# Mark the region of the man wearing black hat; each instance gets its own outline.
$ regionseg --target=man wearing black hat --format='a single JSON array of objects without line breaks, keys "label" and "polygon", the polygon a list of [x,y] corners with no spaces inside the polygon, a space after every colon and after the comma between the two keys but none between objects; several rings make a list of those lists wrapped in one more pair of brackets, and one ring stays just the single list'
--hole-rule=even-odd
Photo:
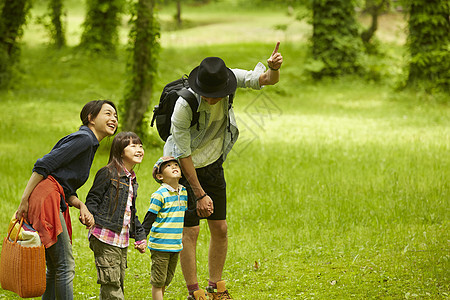
[{"label": "man wearing black hat", "polygon": [[191,127],[192,111],[187,101],[182,98],[178,99],[172,115],[171,134],[167,140],[164,149],[164,155],[178,157],[184,176],[180,182],[188,189],[188,205],[190,209],[196,206],[198,217],[185,218],[183,237],[183,250],[180,255],[180,262],[189,292],[189,299],[206,299],[204,290],[200,289],[197,279],[196,258],[196,248],[199,231],[199,218],[207,218],[211,236],[209,252],[209,283],[206,289],[209,299],[232,299],[225,286],[225,281],[221,280],[227,252],[226,191],[226,186],[222,164],[238,137],[239,133],[231,104],[233,96],[237,87],[243,87],[259,89],[263,86],[276,84],[279,80],[280,69],[283,59],[278,51],[279,41],[267,62],[269,70],[261,62],[251,71],[227,68],[223,60],[217,57],[207,57],[195,68],[191,72],[188,79],[191,92],[195,95],[199,103],[198,111],[199,115],[198,124]]}]

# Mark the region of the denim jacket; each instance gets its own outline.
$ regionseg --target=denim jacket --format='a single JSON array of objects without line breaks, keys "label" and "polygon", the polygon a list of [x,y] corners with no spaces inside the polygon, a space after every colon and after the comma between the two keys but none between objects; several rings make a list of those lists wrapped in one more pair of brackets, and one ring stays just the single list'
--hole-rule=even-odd
[{"label": "denim jacket", "polygon": [[[97,225],[111,230],[119,234],[123,225],[123,221],[128,198],[129,186],[129,179],[123,171],[118,176],[107,167],[103,167],[97,172],[92,186],[86,198],[86,206],[93,215]],[[133,186],[133,196],[131,210],[130,237],[138,241],[146,239],[145,233],[136,213],[136,201],[138,184],[135,178],[132,182]]]},{"label": "denim jacket", "polygon": [[[195,93],[191,90],[197,98],[199,105],[198,111],[199,115],[198,125],[190,127],[192,116],[192,112],[187,101],[180,97],[175,105],[174,111],[172,115],[171,124],[171,133],[166,142],[164,148],[164,156],[173,156],[177,158],[182,158],[190,156],[193,151],[197,149],[205,135],[208,123],[209,125],[210,113],[201,104],[201,96]],[[224,141],[222,151],[223,154],[222,158],[225,160],[239,136],[239,132],[234,114],[233,108],[229,103],[228,97],[216,105],[224,105],[224,111],[226,114],[227,123]],[[246,87],[254,89],[261,89],[259,82],[259,77],[266,69],[262,63],[258,63],[252,71],[237,69],[232,69],[237,79],[237,87],[243,88]]]}]

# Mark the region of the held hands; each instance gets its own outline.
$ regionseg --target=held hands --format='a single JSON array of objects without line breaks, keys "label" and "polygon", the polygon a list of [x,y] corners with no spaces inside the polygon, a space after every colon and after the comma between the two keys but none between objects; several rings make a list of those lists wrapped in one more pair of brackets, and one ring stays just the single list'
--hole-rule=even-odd
[{"label": "held hands", "polygon": [[281,66],[283,61],[283,57],[282,56],[278,51],[280,43],[281,42],[277,42],[276,46],[273,52],[267,61],[268,66],[270,70],[274,71],[278,71],[278,68],[279,70]]},{"label": "held hands", "polygon": [[86,229],[90,229],[91,228],[95,225],[95,221],[93,216],[89,211],[86,205],[82,204],[80,208],[80,214],[79,218],[82,224],[86,225]]},{"label": "held hands", "polygon": [[145,253],[147,247],[147,243],[146,240],[141,240],[143,241],[135,242],[134,244],[134,248],[138,250],[141,253]]},{"label": "held hands", "polygon": [[208,217],[214,212],[214,208],[212,199],[207,195],[205,197],[197,201],[197,213],[199,217],[203,217],[204,218]]}]

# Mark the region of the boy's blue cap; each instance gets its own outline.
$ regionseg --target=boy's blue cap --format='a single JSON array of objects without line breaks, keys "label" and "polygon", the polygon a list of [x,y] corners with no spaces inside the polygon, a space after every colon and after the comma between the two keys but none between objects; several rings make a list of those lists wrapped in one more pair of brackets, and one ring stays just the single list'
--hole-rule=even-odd
[{"label": "boy's blue cap", "polygon": [[158,179],[157,179],[156,175],[160,173],[161,171],[160,169],[162,164],[163,164],[170,161],[174,161],[178,163],[178,160],[175,158],[171,156],[166,156],[158,159],[153,168],[153,177],[157,182],[161,184],[163,182]]}]

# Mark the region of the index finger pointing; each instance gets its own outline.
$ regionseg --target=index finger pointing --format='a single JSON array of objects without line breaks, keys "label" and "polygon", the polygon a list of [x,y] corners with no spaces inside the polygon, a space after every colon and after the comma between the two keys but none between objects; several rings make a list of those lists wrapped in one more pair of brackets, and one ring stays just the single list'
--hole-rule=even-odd
[{"label": "index finger pointing", "polygon": [[272,54],[273,55],[277,53],[279,48],[280,42],[277,42],[276,46]]}]

